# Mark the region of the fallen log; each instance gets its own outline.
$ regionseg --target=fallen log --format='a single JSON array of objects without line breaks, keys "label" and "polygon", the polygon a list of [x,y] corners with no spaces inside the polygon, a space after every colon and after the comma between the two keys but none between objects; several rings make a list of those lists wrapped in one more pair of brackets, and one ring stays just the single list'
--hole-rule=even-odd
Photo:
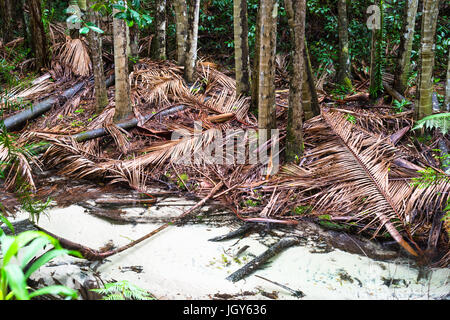
[{"label": "fallen log", "polygon": [[[150,114],[140,119],[134,118],[130,120],[117,124],[118,127],[122,129],[127,130],[131,129],[137,126],[141,123],[144,123],[153,118],[157,115],[162,116],[174,112],[174,110],[178,111],[183,110],[186,106],[177,106],[172,109],[159,113],[155,114]],[[85,132],[83,132],[70,136],[73,139],[78,142],[82,142],[105,136],[109,132],[104,128],[93,129]],[[53,144],[48,143],[43,145],[35,147],[30,151],[34,154],[39,154],[44,152]]]},{"label": "fallen log", "polygon": [[[8,131],[15,129],[26,122],[35,118],[50,110],[60,99],[61,97],[67,100],[74,96],[77,93],[86,85],[86,81],[83,81],[76,84],[72,87],[66,90],[59,96],[55,95],[36,104],[27,109],[9,117],[3,120],[5,127]],[[112,85],[114,81],[114,76],[112,76],[107,79],[106,84],[108,86]],[[89,80],[90,83],[94,80]]]},{"label": "fallen log", "polygon": [[385,82],[383,82],[383,86],[388,93],[389,94],[395,99],[401,102],[408,99],[405,98],[405,97],[395,90],[388,84]]},{"label": "fallen log", "polygon": [[268,260],[276,255],[282,251],[290,247],[299,243],[299,239],[290,237],[292,238],[284,238],[279,241],[260,255],[240,269],[236,271],[225,279],[230,280],[228,281],[236,282],[244,278],[258,269],[262,265],[268,261]]}]

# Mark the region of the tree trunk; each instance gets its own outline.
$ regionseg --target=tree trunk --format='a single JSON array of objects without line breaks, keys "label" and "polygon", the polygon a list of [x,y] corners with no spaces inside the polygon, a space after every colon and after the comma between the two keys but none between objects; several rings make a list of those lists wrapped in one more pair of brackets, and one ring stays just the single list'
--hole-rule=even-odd
[{"label": "tree trunk", "polygon": [[[102,40],[100,34],[92,30],[90,30],[87,37],[88,39],[91,53],[91,57],[93,68],[94,79],[94,83],[96,102],[96,113],[99,114],[108,104],[108,99],[106,86],[104,72],[102,53]],[[100,18],[98,13],[94,11],[91,7],[95,2],[92,0],[88,0],[87,17],[88,21],[99,27]]]},{"label": "tree trunk", "polygon": [[395,74],[394,83],[394,87],[399,93],[404,94],[407,88],[407,84],[410,72],[410,68],[411,52],[413,43],[415,28],[415,24],[418,5],[418,0],[409,0],[405,1],[404,16],[403,14],[404,19],[401,34],[400,32],[401,37],[400,48],[399,47],[397,67]]},{"label": "tree trunk", "polygon": [[5,44],[9,42],[14,39],[13,38],[11,24],[13,20],[14,3],[16,3],[14,1],[10,0],[1,0],[0,3],[1,16],[2,24],[2,31],[3,43],[6,43]]},{"label": "tree trunk", "polygon": [[138,24],[135,23],[132,27],[128,28],[129,32],[129,52],[134,62],[139,56],[139,46],[140,32]]},{"label": "tree trunk", "polygon": [[434,58],[435,34],[438,15],[439,0],[423,0],[423,8],[421,34],[421,45],[419,61],[418,88],[417,93],[416,114],[416,119],[420,119],[424,117],[432,114],[433,110],[432,100],[433,88],[433,76]]},{"label": "tree trunk", "polygon": [[278,4],[276,0],[261,0],[259,8],[260,12],[260,17],[257,28],[259,28],[259,45],[256,52],[258,56],[258,126],[261,133],[264,134],[261,130],[266,130],[266,137],[270,137],[270,130],[276,128],[276,122],[275,113],[276,109],[275,102],[275,87],[274,83],[275,73],[276,35],[277,26]]},{"label": "tree trunk", "polygon": [[382,77],[383,71],[383,43],[383,30],[384,26],[383,19],[383,0],[377,0],[376,3],[380,9],[380,24],[374,27],[372,31],[371,52],[370,75],[370,82],[369,93],[372,98],[378,98],[383,91]]},{"label": "tree trunk", "polygon": [[248,33],[247,6],[247,2],[244,0],[233,0],[234,9],[233,13],[234,21],[234,35],[235,57],[236,86],[236,96],[245,95],[249,95],[250,91],[250,83],[249,56]]},{"label": "tree trunk", "polygon": [[186,51],[187,29],[187,6],[185,0],[174,0],[173,4],[175,13],[176,25],[176,36],[177,50],[176,48],[177,56],[177,63],[180,65],[184,65]]},{"label": "tree trunk", "polygon": [[[305,63],[304,54],[305,32],[306,0],[285,0],[285,5],[292,38],[292,42],[294,46],[293,53],[292,71],[291,76],[289,96],[289,105],[287,131],[286,144],[286,161],[294,161],[300,157],[303,153],[304,148],[303,141],[303,107],[302,90],[302,86],[307,91]],[[309,104],[310,102],[310,94],[309,96]]]},{"label": "tree trunk", "polygon": [[258,110],[259,88],[259,59],[260,37],[260,32],[261,26],[260,22],[261,18],[261,10],[262,9],[258,8],[257,13],[256,27],[255,34],[255,45],[253,63],[251,75],[251,109],[254,111]]},{"label": "tree trunk", "polygon": [[47,38],[42,20],[41,0],[29,0],[29,8],[31,19],[31,23],[32,45],[36,60],[35,61],[35,66],[38,71],[47,65],[49,61],[48,52],[48,47]]},{"label": "tree trunk", "polygon": [[338,0],[338,19],[339,41],[339,60],[337,78],[339,84],[350,90],[352,88],[351,75],[351,66],[349,53],[348,32],[347,4],[347,0]]},{"label": "tree trunk", "polygon": [[166,0],[157,0],[156,3],[156,58],[160,60],[164,60],[167,58],[166,51]]},{"label": "tree trunk", "polygon": [[186,55],[184,63],[184,78],[187,83],[193,83],[194,81],[195,70],[197,58],[198,31],[199,22],[200,0],[189,0],[188,17],[188,32],[186,44]]},{"label": "tree trunk", "polygon": [[309,119],[320,114],[320,108],[317,93],[311,62],[309,52],[308,45],[305,39],[304,45],[305,49],[304,48],[305,70],[306,73],[303,87],[307,81],[307,86],[311,101],[310,110],[306,110],[304,105],[305,115],[305,120]]},{"label": "tree trunk", "polygon": [[445,97],[444,106],[444,110],[442,111],[450,111],[450,50],[449,48],[449,53],[447,71],[446,80]]},{"label": "tree trunk", "polygon": [[[129,116],[132,112],[132,108],[130,102],[130,91],[128,77],[128,68],[127,45],[127,39],[126,24],[124,20],[114,18],[113,21],[114,54],[115,74],[115,108],[114,121],[119,121]],[[119,12],[115,9],[112,14]]]}]

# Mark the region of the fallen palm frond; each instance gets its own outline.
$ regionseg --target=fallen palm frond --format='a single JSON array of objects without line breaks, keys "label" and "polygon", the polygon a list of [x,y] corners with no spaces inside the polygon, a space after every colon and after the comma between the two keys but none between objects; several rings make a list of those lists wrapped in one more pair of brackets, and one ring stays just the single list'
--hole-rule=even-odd
[{"label": "fallen palm frond", "polygon": [[65,42],[61,45],[57,45],[55,48],[56,56],[54,61],[60,61],[61,65],[71,71],[74,75],[84,77],[89,76],[92,69],[92,65],[88,50],[88,47],[82,39],[72,39],[69,37],[67,37]]},{"label": "fallen palm frond", "polygon": [[8,133],[4,127],[0,130],[0,173],[5,180],[5,189],[10,189],[17,183],[18,179],[23,179],[30,186],[32,190],[36,189],[33,177],[31,164],[33,163],[40,168],[40,166],[37,158],[31,154],[28,147],[25,146],[24,142],[25,140],[20,139],[18,140],[14,138]]},{"label": "fallen palm frond", "polygon": [[[290,164],[282,169],[285,180],[280,183],[286,188],[296,188],[301,195],[301,204],[313,204],[316,215],[333,215],[352,216],[356,219],[371,219],[362,230],[367,229],[377,222],[378,228],[373,232],[375,237],[383,226],[397,242],[410,253],[416,256],[422,253],[412,237],[415,228],[421,224],[428,214],[417,214],[413,225],[411,219],[413,209],[425,213],[431,213],[444,206],[450,190],[450,186],[447,181],[434,184],[433,188],[424,188],[414,187],[411,183],[411,178],[418,175],[410,169],[409,178],[391,179],[391,175],[399,173],[393,161],[402,154],[390,141],[389,137],[385,138],[359,130],[357,126],[351,124],[344,113],[323,110],[321,118],[312,119],[305,132],[313,134],[312,138],[317,141],[315,148],[309,149],[303,159],[304,166]],[[415,250],[406,242],[401,233],[406,234],[408,239],[416,248]]]}]

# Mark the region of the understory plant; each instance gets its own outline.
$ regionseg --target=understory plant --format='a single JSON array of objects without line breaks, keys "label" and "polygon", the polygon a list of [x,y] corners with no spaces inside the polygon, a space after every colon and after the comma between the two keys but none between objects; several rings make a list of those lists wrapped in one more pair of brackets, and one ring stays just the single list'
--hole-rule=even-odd
[{"label": "understory plant", "polygon": [[[27,284],[27,281],[33,273],[48,262],[56,257],[68,254],[82,258],[80,252],[67,250],[62,248],[58,240],[40,231],[26,231],[16,235],[8,235],[0,227],[0,244],[1,248],[0,269],[0,300],[28,300],[43,295],[60,295],[70,299],[77,299],[77,291],[60,285],[48,286],[33,291]],[[14,234],[15,231],[11,223],[0,213],[0,225],[5,224],[11,231]],[[47,246],[52,246],[52,248],[46,251]]]},{"label": "understory plant", "polygon": [[108,283],[104,284],[104,288],[95,289],[91,289],[91,291],[96,292],[103,295],[103,300],[153,300],[154,298],[145,290],[125,280],[121,281]]}]

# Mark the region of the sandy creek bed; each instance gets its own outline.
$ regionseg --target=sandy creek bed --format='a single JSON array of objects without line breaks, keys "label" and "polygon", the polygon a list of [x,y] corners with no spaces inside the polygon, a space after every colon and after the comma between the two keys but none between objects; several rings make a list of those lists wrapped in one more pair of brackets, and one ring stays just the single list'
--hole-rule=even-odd
[{"label": "sandy creek bed", "polygon": [[[193,215],[192,219],[179,226],[173,225],[134,247],[100,262],[89,262],[71,257],[55,259],[32,276],[33,280],[47,284],[58,282],[72,287],[92,281],[126,280],[149,291],[158,299],[299,299],[281,287],[255,276],[258,275],[305,293],[301,299],[450,299],[450,269],[432,269],[418,281],[419,270],[412,261],[398,255],[397,251],[363,239],[351,238],[342,233],[325,231],[313,224],[303,223],[296,228],[270,230],[264,227],[242,239],[235,239],[218,242],[212,242],[207,240],[228,233],[242,224],[230,214],[220,209],[211,210],[206,207]],[[76,193],[71,204],[66,201],[62,204],[54,203],[39,220],[38,225],[59,236],[97,250],[109,243],[117,247],[124,245],[148,233],[162,224],[158,219],[166,220],[179,215],[196,202],[188,199],[168,198],[163,200],[164,206],[122,208],[122,214],[143,221],[139,223],[114,223],[91,214],[90,210],[97,205],[93,200]],[[269,246],[288,233],[301,237],[300,245],[289,248],[274,258],[270,264],[238,282],[232,284],[226,277],[266,250]],[[13,221],[18,229],[32,227],[27,223],[28,214],[19,211]],[[246,250],[236,257],[236,253],[247,246]],[[104,193],[103,197],[112,196]]]}]

